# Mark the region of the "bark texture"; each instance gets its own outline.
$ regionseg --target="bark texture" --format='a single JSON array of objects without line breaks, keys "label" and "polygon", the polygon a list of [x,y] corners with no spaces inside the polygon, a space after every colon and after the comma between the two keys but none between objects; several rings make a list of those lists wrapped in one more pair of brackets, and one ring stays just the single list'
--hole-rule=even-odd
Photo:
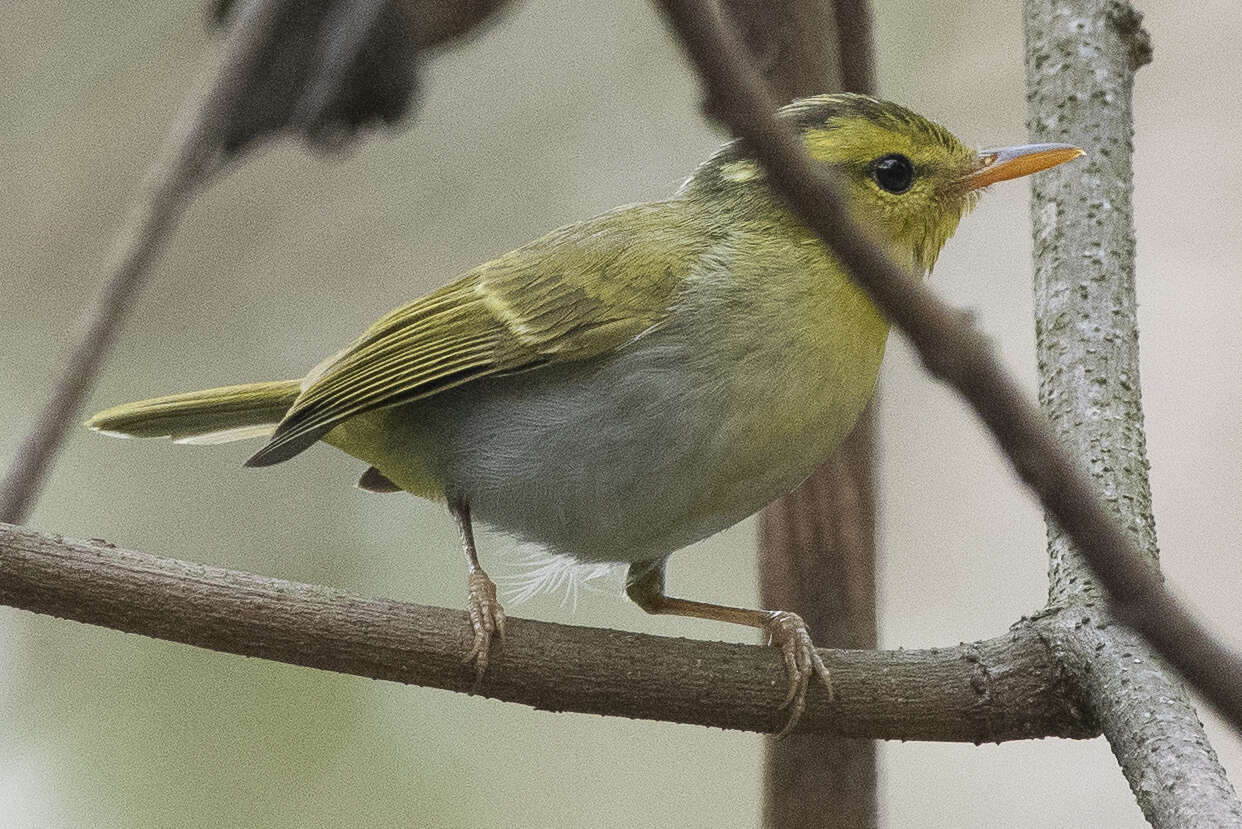
[{"label": "bark texture", "polygon": [[[476,682],[473,666],[461,663],[473,636],[465,612],[358,596],[340,591],[119,549],[100,539],[82,543],[0,523],[0,604],[210,649],[356,675],[469,693]],[[688,723],[772,733],[785,725],[786,713],[778,708],[786,688],[785,670],[777,650],[764,646],[706,642],[509,618],[507,641],[491,661],[478,693],[551,711],[570,711]],[[851,737],[982,742],[1050,736],[1087,738],[1098,733],[1076,705],[1036,622],[1023,622],[1001,637],[951,648],[899,651],[823,651],[838,692],[833,705],[811,697],[798,729]]]},{"label": "bark texture", "polygon": [[[1132,209],[1132,85],[1135,70],[1151,59],[1151,47],[1137,14],[1127,3],[1092,0],[1028,0],[1026,7],[1027,66],[1032,141],[1067,141],[1088,149],[1085,168],[1035,177],[1033,202],[1035,261],[1034,286],[1040,403],[1061,440],[1089,471],[1107,506],[1154,570],[1158,567],[1158,552],[1152,508],[1140,391]],[[1143,640],[1111,620],[1100,584],[1057,523],[1049,520],[1050,606],[1060,607],[1064,635],[1054,639],[1056,651],[1078,681],[1147,819],[1157,827],[1242,826],[1242,811],[1184,690]]]},{"label": "bark texture", "polygon": [[[1069,141],[1087,149],[1087,157],[1074,169],[1033,177],[1034,286],[1040,405],[1059,436],[1091,474],[1103,498],[1153,567],[1159,563],[1150,491],[1139,378],[1132,208],[1132,119],[1133,39],[1141,35],[1118,29],[1122,5],[1096,2],[1027,3],[1028,65],[1032,141]],[[1050,604],[1102,595],[1096,580],[1072,548],[1069,538],[1052,522],[1048,528],[1050,560]]]}]

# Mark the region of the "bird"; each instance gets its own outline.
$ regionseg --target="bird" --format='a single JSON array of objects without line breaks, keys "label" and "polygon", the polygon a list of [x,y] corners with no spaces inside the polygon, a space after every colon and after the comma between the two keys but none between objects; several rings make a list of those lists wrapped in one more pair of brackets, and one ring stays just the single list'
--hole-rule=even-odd
[{"label": "bird", "polygon": [[[664,570],[671,554],[742,520],[798,486],[849,432],[874,391],[890,325],[827,247],[792,214],[743,143],[734,139],[713,153],[665,200],[627,205],[551,231],[384,315],[348,347],[322,361],[302,378],[228,386],[123,404],[94,415],[86,425],[105,434],[210,444],[267,437],[245,465],[260,468],[289,460],[321,441],[367,464],[357,485],[373,492],[402,492],[444,503],[456,523],[465,560],[471,646],[464,659],[481,682],[494,647],[503,647],[506,617],[494,583],[479,561],[474,520],[578,563],[626,565],[625,592],[645,612],[712,619],[758,628],[783,656],[785,733],[796,726],[814,677],[831,700],[831,678],[803,620],[791,611],[732,607],[668,595]],[[944,128],[900,105],[857,94],[823,94],[794,101],[778,110],[813,161],[837,171],[850,217],[914,280],[929,275],[942,248],[986,186],[1059,165],[1084,153],[1069,144],[1039,144],[975,151]]]}]

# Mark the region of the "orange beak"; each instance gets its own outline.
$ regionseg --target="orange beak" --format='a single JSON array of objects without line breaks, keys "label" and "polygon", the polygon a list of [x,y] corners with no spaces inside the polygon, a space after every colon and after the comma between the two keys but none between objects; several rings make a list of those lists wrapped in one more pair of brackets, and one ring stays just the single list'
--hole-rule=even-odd
[{"label": "orange beak", "polygon": [[1085,150],[1068,144],[1045,143],[986,150],[979,154],[980,167],[962,180],[966,190],[975,190],[999,182],[1024,176],[1050,168],[1084,155]]}]

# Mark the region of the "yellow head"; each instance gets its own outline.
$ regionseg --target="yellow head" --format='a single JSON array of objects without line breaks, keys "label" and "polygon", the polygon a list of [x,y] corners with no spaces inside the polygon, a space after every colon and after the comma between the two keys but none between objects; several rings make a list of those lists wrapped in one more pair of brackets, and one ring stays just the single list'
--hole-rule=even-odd
[{"label": "yellow head", "polygon": [[[973,206],[983,186],[1042,170],[1083,154],[1079,148],[1057,144],[1032,145],[979,152],[969,149],[944,128],[899,105],[855,94],[832,94],[798,100],[783,108],[779,114],[798,130],[812,159],[833,165],[844,179],[851,209],[862,226],[874,232],[922,272],[929,271],[961,219]],[[682,190],[688,198],[705,200],[746,214],[769,213],[775,208],[761,170],[738,141],[729,143],[702,165]],[[758,192],[770,197],[757,199]]]}]

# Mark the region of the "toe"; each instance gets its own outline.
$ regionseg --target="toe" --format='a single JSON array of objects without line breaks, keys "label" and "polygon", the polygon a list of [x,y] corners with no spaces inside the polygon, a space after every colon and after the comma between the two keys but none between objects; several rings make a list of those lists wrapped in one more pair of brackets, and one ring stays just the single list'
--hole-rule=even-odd
[{"label": "toe", "polygon": [[778,611],[772,613],[767,629],[769,642],[781,650],[788,680],[788,689],[780,708],[788,710],[788,720],[777,736],[782,738],[794,729],[805,709],[807,693],[812,676],[816,676],[824,685],[831,701],[832,691],[829,673],[814,646],[805,624],[799,616],[788,612]]},{"label": "toe", "polygon": [[492,641],[495,634],[499,633],[503,642],[504,634],[505,618],[503,610],[497,598],[495,584],[481,570],[470,573],[468,581],[468,614],[474,636],[472,647],[463,660],[464,663],[474,662],[476,669],[476,688],[488,665]]},{"label": "toe", "polygon": [[829,671],[816,650],[812,647],[810,651],[815,675],[818,677],[826,692],[829,703],[834,700],[835,696],[833,685]]},{"label": "toe", "polygon": [[779,707],[783,709],[789,707],[794,701],[799,692],[800,680],[801,673],[798,668],[794,645],[791,640],[786,640],[781,646],[788,682],[787,692]]},{"label": "toe", "polygon": [[805,690],[797,696],[794,703],[789,710],[789,715],[785,724],[780,731],[774,735],[776,739],[782,739],[790,734],[798,723],[805,708]]},{"label": "toe", "polygon": [[495,629],[499,635],[502,643],[506,640],[506,629],[505,625],[506,619],[502,606],[498,603],[494,605],[492,613]]}]

